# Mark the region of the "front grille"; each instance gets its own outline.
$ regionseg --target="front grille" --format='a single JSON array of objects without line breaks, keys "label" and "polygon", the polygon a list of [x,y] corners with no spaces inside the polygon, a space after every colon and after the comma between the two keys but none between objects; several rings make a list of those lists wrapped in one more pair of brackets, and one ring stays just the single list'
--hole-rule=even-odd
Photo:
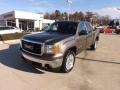
[{"label": "front grille", "polygon": [[37,54],[41,54],[42,53],[41,50],[42,48],[42,44],[40,44],[36,43],[23,40],[22,41],[22,46],[23,50],[27,51],[31,53]]}]

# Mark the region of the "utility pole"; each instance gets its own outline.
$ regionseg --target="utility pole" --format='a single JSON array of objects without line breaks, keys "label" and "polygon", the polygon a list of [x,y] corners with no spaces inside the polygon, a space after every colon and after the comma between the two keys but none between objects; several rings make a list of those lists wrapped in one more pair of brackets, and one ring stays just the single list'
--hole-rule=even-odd
[{"label": "utility pole", "polygon": [[70,19],[70,13],[72,1],[71,0],[67,0],[68,6],[68,22]]}]

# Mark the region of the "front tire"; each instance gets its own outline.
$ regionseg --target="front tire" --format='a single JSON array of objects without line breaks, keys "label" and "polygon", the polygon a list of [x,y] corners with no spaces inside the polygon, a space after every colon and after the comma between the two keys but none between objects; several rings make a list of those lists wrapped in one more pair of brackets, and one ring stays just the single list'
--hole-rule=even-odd
[{"label": "front tire", "polygon": [[67,73],[71,71],[73,69],[75,61],[75,53],[73,51],[69,50],[65,53],[65,56],[64,56],[62,65],[61,70],[62,72]]}]

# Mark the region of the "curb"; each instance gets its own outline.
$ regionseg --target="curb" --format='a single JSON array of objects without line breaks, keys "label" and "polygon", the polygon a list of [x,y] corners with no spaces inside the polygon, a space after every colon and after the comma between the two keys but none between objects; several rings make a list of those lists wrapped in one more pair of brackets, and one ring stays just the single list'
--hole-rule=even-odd
[{"label": "curb", "polygon": [[0,41],[0,44],[11,43],[15,43],[13,42],[19,43],[20,41],[20,39],[14,39],[16,40],[12,40]]}]

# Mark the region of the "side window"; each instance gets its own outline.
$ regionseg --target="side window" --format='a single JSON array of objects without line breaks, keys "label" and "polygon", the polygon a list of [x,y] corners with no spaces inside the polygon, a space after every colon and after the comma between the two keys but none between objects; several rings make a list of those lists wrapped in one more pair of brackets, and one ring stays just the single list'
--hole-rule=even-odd
[{"label": "side window", "polygon": [[79,32],[83,30],[86,30],[86,26],[84,22],[80,22],[79,28]]},{"label": "side window", "polygon": [[0,30],[5,30],[5,27],[1,27]]},{"label": "side window", "polygon": [[59,24],[55,23],[51,25],[50,29],[54,30],[52,31],[57,31],[58,27],[58,25]]},{"label": "side window", "polygon": [[13,27],[0,27],[0,30],[6,30],[15,29]]},{"label": "side window", "polygon": [[11,28],[7,27],[4,27],[4,30],[9,30]]},{"label": "side window", "polygon": [[0,31],[1,30],[4,28],[0,27]]},{"label": "side window", "polygon": [[90,23],[86,22],[87,31],[90,32],[93,30],[92,25]]}]

